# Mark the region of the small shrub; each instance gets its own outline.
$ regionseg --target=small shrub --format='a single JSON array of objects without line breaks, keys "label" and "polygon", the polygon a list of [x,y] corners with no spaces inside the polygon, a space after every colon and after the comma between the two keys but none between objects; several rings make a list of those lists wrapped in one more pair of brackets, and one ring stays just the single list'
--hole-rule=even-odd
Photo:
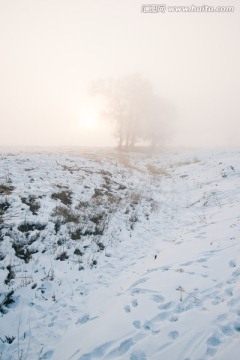
[{"label": "small shrub", "polygon": [[32,254],[33,254],[39,251],[31,249],[30,249],[28,245],[30,244],[15,242],[14,243],[13,241],[12,246],[15,251],[15,255],[19,258],[23,260],[24,260],[25,263],[29,263],[30,259],[32,258]]},{"label": "small shrub", "polygon": [[14,292],[12,289],[10,292],[6,294],[3,300],[0,304],[0,311],[2,314],[6,314],[7,310],[6,309],[10,307],[10,305],[14,303],[15,302],[13,296]]},{"label": "small shrub", "polygon": [[9,264],[6,268],[8,271],[7,277],[6,277],[5,281],[4,281],[7,286],[11,281],[11,280],[15,278],[15,273],[13,269],[12,265]]},{"label": "small shrub", "polygon": [[70,257],[68,256],[66,251],[64,251],[56,257],[56,260],[64,261],[68,259]]},{"label": "small shrub", "polygon": [[10,195],[15,188],[14,187],[14,186],[4,184],[0,184],[0,194],[3,195]]},{"label": "small shrub", "polygon": [[57,241],[57,245],[60,246],[64,245],[66,243],[66,239],[62,238],[59,238]]},{"label": "small shrub", "polygon": [[94,224],[99,225],[100,223],[106,216],[105,212],[100,212],[102,213],[97,213],[91,216],[90,219]]},{"label": "small shrub", "polygon": [[102,236],[104,233],[104,227],[96,226],[95,229],[95,233],[94,231],[93,235],[97,235]]},{"label": "small shrub", "polygon": [[6,200],[0,203],[0,209],[3,213],[7,211],[10,206],[10,203]]},{"label": "small shrub", "polygon": [[3,214],[4,216],[4,211],[0,209],[0,225],[4,223]]},{"label": "small shrub", "polygon": [[101,189],[95,188],[94,191],[94,195],[93,193],[92,198],[94,198],[104,195],[104,193],[105,191]]},{"label": "small shrub", "polygon": [[58,233],[61,227],[61,223],[62,224],[60,220],[61,219],[56,219],[54,222],[54,228],[56,235]]},{"label": "small shrub", "polygon": [[99,249],[98,251],[103,251],[105,248],[104,244],[102,242],[98,242],[97,245]]},{"label": "small shrub", "polygon": [[6,336],[5,334],[5,339],[4,341],[1,337],[0,340],[4,343],[6,343],[11,344],[15,339],[15,337],[13,336]]},{"label": "small shrub", "polygon": [[118,190],[126,190],[127,188],[125,185],[121,184],[120,184],[118,188]]},{"label": "small shrub", "polygon": [[40,235],[40,234],[39,230],[38,232],[34,233],[29,237],[28,244],[31,245],[32,244],[39,239]]},{"label": "small shrub", "polygon": [[57,206],[53,211],[52,215],[53,217],[57,217],[61,222],[62,223],[66,223],[70,222],[77,223],[79,222],[79,215],[75,213],[70,209],[64,206]]},{"label": "small shrub", "polygon": [[[0,228],[0,241],[3,241],[4,237],[1,226]],[[0,226],[1,224],[1,215],[0,216]],[[1,210],[0,212],[1,213]]]},{"label": "small shrub", "polygon": [[64,190],[62,191],[57,193],[53,193],[51,196],[51,198],[55,200],[59,200],[65,205],[71,205],[72,203],[72,193],[73,195],[72,191],[68,190]]},{"label": "small shrub", "polygon": [[70,232],[70,234],[69,234],[72,240],[80,240],[81,238],[82,233],[82,229],[78,228],[75,230]]},{"label": "small shrub", "polygon": [[30,210],[31,211],[33,215],[37,215],[39,208],[40,210],[40,204],[38,200],[37,202],[37,197],[33,195],[31,195],[27,198],[22,197],[21,199],[22,203],[27,204],[25,205],[29,206]]},{"label": "small shrub", "polygon": [[130,197],[131,201],[131,204],[136,205],[140,202],[141,196],[139,193],[133,193],[133,195],[132,193]]},{"label": "small shrub", "polygon": [[82,208],[86,208],[90,205],[89,204],[87,201],[80,201],[78,205],[76,207],[77,210],[80,210]]},{"label": "small shrub", "polygon": [[92,261],[90,265],[91,269],[92,268],[97,266],[97,260],[95,259],[93,260]]},{"label": "small shrub", "polygon": [[138,218],[136,213],[135,213],[131,215],[129,219],[130,225],[131,230],[134,230],[135,223],[138,221]]},{"label": "small shrub", "polygon": [[24,221],[26,222],[23,223],[18,226],[18,230],[25,233],[26,232],[37,230],[41,231],[45,229],[46,228],[46,224],[42,223],[36,223]]},{"label": "small shrub", "polygon": [[150,205],[151,203],[150,207],[151,205],[151,211],[153,212],[157,212],[159,210],[160,206],[159,202],[155,201],[157,200],[152,199]]},{"label": "small shrub", "polygon": [[113,208],[113,206],[117,206],[120,202],[121,198],[119,196],[111,194],[108,194],[107,204],[108,204],[110,208]]},{"label": "small shrub", "polygon": [[84,254],[80,249],[76,248],[74,251],[74,254],[79,256],[83,256]]}]

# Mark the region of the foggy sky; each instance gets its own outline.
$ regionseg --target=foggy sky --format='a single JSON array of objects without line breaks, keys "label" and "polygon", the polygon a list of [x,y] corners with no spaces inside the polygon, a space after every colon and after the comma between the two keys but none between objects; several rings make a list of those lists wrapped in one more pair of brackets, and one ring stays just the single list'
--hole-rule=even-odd
[{"label": "foggy sky", "polygon": [[235,13],[183,13],[145,14],[141,12],[141,5],[147,2],[134,0],[0,0],[0,145],[114,145],[116,140],[112,137],[113,130],[106,121],[99,122],[95,128],[87,129],[81,126],[81,122],[84,110],[98,105],[97,100],[91,99],[87,93],[87,88],[92,81],[99,78],[114,77],[140,72],[153,82],[156,93],[173,104],[176,111],[176,118],[174,124],[175,134],[172,141],[174,145],[196,146],[203,145],[240,145],[240,15],[239,0],[210,0],[206,1],[166,0],[152,3],[165,3],[169,5],[235,5]]}]

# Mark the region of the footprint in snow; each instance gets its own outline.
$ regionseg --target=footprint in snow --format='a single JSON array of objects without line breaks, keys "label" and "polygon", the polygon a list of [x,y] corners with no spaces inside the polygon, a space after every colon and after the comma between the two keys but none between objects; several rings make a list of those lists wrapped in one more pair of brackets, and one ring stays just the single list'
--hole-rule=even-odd
[{"label": "footprint in snow", "polygon": [[212,305],[217,305],[225,301],[224,300],[221,296],[216,296],[214,300],[212,301]]},{"label": "footprint in snow", "polygon": [[228,325],[222,325],[224,326],[220,326],[222,327],[220,328],[222,332],[225,336],[232,336],[233,334],[234,333],[232,328]]},{"label": "footprint in snow", "polygon": [[238,298],[234,298],[236,299],[231,299],[231,300],[227,302],[227,305],[230,307],[237,305],[239,305],[239,301],[240,299]]},{"label": "footprint in snow", "polygon": [[232,260],[229,261],[229,266],[232,267],[236,267],[236,261],[232,259]]},{"label": "footprint in snow", "polygon": [[125,305],[124,308],[124,309],[126,313],[130,313],[131,311],[131,309],[129,305]]},{"label": "footprint in snow", "polygon": [[175,340],[179,335],[178,331],[171,331],[170,333],[169,331],[168,337],[172,339],[173,340]]},{"label": "footprint in snow", "polygon": [[[121,344],[109,353],[107,354],[106,359],[112,359],[116,357],[119,357],[127,353],[132,346],[134,345],[143,338],[146,336],[142,334],[137,334],[135,337],[127,339],[120,343]],[[126,356],[125,359],[127,359]]]},{"label": "footprint in snow", "polygon": [[163,296],[159,295],[152,295],[151,298],[151,300],[157,303],[162,303],[165,299]]},{"label": "footprint in snow", "polygon": [[240,333],[240,322],[235,322],[234,325],[234,330]]},{"label": "footprint in snow", "polygon": [[133,353],[132,353],[130,357],[130,360],[147,360],[146,354],[144,352],[138,351]]},{"label": "footprint in snow", "polygon": [[130,292],[132,296],[136,295],[137,294],[142,294],[151,293],[155,293],[158,291],[146,289],[140,288],[135,288],[131,289],[131,292]]},{"label": "footprint in snow", "polygon": [[[90,316],[89,314],[85,314],[79,318],[78,319],[75,324],[80,324],[82,325],[88,322],[88,321],[92,321],[98,318],[99,316],[99,315],[91,317]],[[71,320],[71,318],[68,319]]]},{"label": "footprint in snow", "polygon": [[[97,347],[90,353],[83,354],[79,359],[80,360],[89,360],[97,358],[99,358],[105,355],[106,351],[114,344],[114,341],[109,341]],[[79,351],[80,350],[76,351],[79,352]]]},{"label": "footprint in snow", "polygon": [[225,294],[229,296],[233,296],[233,288],[228,288],[225,290]]},{"label": "footprint in snow", "polygon": [[206,354],[208,356],[214,356],[216,354],[217,350],[216,348],[209,347],[208,349],[207,347]]},{"label": "footprint in snow", "polygon": [[228,315],[226,314],[221,314],[217,317],[217,321],[223,321],[227,319]]},{"label": "footprint in snow", "polygon": [[168,302],[164,304],[163,304],[158,307],[160,309],[167,310],[171,308],[174,304],[173,302]]},{"label": "footprint in snow", "polygon": [[159,333],[160,331],[160,330],[157,324],[152,323],[154,322],[149,321],[144,324],[144,329],[148,331],[152,331],[150,332],[154,335]]},{"label": "footprint in snow", "polygon": [[137,320],[135,320],[134,322],[133,320],[133,325],[136,329],[140,329],[141,327],[141,321]]},{"label": "footprint in snow", "polygon": [[171,315],[171,317],[169,319],[170,322],[177,322],[178,320],[178,316],[174,315]]},{"label": "footprint in snow", "polygon": [[215,347],[219,346],[221,343],[220,339],[216,336],[211,336],[207,341],[207,345],[209,345]]},{"label": "footprint in snow", "polygon": [[235,278],[236,277],[240,276],[240,267],[239,269],[233,272],[232,274]]},{"label": "footprint in snow", "polygon": [[54,352],[53,350],[49,350],[47,351],[41,355],[40,354],[39,360],[46,360],[51,358]]},{"label": "footprint in snow", "polygon": [[147,278],[143,278],[133,283],[130,287],[130,289],[131,289],[137,286],[137,285],[145,283],[148,279]]},{"label": "footprint in snow", "polygon": [[138,306],[138,302],[137,299],[133,299],[135,300],[131,300],[133,301],[131,302],[133,307],[137,307]]},{"label": "footprint in snow", "polygon": [[201,258],[197,260],[198,263],[202,263],[207,262],[207,259],[205,258]]},{"label": "footprint in snow", "polygon": [[236,284],[237,280],[234,278],[232,278],[228,280],[227,279],[226,283],[231,285],[232,284]]},{"label": "footprint in snow", "polygon": [[189,261],[187,262],[186,262],[182,264],[179,265],[181,266],[188,266],[194,263],[192,262],[194,261]]}]

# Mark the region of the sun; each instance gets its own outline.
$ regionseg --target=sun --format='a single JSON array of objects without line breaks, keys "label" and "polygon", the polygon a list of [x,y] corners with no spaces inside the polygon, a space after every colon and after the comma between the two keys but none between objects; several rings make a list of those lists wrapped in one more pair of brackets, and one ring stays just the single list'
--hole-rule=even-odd
[{"label": "sun", "polygon": [[97,128],[99,120],[99,115],[97,109],[93,108],[84,109],[80,114],[78,124],[80,128],[86,130],[90,130],[88,131],[94,130]]}]

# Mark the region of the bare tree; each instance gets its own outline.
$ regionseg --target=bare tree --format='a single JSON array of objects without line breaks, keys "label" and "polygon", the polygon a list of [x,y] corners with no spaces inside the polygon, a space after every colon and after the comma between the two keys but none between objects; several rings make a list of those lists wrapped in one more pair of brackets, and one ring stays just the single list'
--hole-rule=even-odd
[{"label": "bare tree", "polygon": [[167,118],[167,108],[154,93],[151,82],[139,74],[134,74],[114,79],[99,80],[91,84],[91,94],[104,96],[107,100],[107,105],[102,115],[115,123],[115,135],[118,140],[118,148],[128,150],[134,148],[138,141],[148,141],[152,147],[160,144],[165,140],[168,127]]}]

